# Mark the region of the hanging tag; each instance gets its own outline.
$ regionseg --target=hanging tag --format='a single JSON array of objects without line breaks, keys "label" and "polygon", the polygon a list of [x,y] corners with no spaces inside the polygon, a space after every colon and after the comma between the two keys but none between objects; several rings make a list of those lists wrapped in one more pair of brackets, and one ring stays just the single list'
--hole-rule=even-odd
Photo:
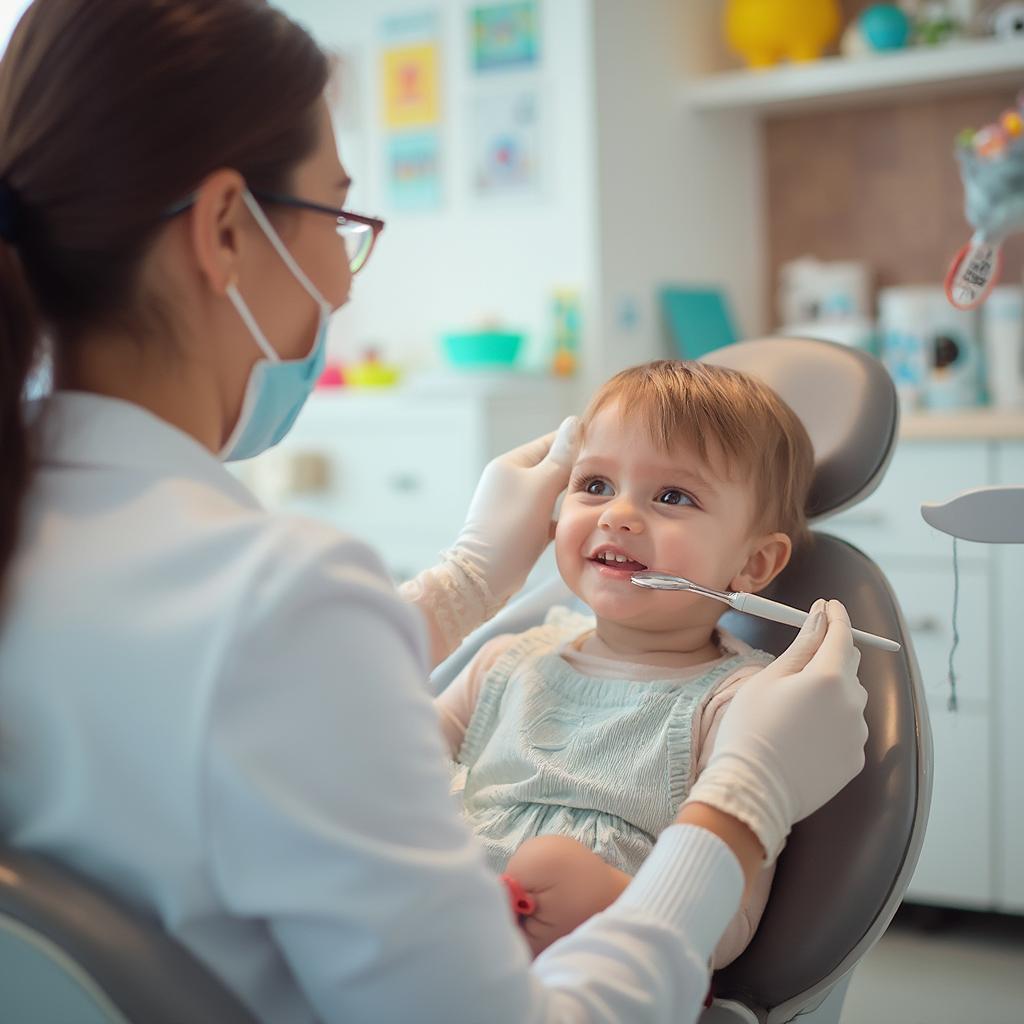
[{"label": "hanging tag", "polygon": [[962,310],[974,309],[985,300],[1000,276],[1002,265],[1002,243],[981,240],[976,236],[958,252],[948,272],[945,283],[946,296],[953,306]]}]

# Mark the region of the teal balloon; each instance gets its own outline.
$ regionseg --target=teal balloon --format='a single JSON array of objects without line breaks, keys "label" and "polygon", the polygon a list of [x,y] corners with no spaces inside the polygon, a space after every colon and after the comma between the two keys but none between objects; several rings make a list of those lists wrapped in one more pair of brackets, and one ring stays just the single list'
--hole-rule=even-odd
[{"label": "teal balloon", "polygon": [[859,27],[865,39],[872,49],[882,51],[902,48],[907,45],[910,34],[910,20],[900,8],[893,4],[876,4],[866,9],[860,16]]}]

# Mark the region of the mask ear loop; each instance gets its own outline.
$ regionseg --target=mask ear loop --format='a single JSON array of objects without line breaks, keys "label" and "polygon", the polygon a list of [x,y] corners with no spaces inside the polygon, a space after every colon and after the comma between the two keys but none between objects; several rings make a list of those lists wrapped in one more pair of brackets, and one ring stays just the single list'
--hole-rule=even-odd
[{"label": "mask ear loop", "polygon": [[247,188],[243,194],[243,199],[248,209],[271,243],[275,250],[295,276],[319,305],[323,311],[330,315],[331,307],[299,265],[282,241],[259,204]]},{"label": "mask ear loop", "polygon": [[237,312],[266,358],[274,363],[280,362],[281,358],[271,345],[238,290],[236,281],[232,280],[226,289],[226,294]]}]

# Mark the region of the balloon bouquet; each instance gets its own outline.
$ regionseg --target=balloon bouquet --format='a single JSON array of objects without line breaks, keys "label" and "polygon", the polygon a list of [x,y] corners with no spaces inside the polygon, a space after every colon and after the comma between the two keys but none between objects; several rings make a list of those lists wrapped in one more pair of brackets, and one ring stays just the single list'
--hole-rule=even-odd
[{"label": "balloon bouquet", "polygon": [[965,213],[975,232],[954,259],[946,279],[946,293],[950,302],[959,309],[972,309],[984,302],[1000,276],[1002,244],[1009,236],[1024,231],[1024,92],[1015,107],[1004,112],[998,121],[976,131],[967,129],[957,137],[956,147],[965,194]]}]

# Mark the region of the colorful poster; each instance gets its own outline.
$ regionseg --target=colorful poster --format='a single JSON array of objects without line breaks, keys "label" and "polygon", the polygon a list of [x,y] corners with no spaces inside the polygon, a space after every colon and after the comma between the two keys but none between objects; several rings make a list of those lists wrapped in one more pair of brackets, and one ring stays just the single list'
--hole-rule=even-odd
[{"label": "colorful poster", "polygon": [[439,119],[439,56],[437,42],[422,42],[404,46],[391,47],[382,53],[382,93],[384,101],[384,121],[387,129],[400,130],[435,126]]},{"label": "colorful poster", "polygon": [[436,209],[441,202],[440,147],[437,133],[433,131],[395,133],[388,140],[386,156],[390,203],[396,210],[409,211]]},{"label": "colorful poster", "polygon": [[383,119],[387,194],[394,210],[417,211],[436,209],[441,203],[441,145],[439,128],[442,114],[441,93],[441,53],[438,16],[435,10],[421,10],[390,16],[381,23],[381,110]]},{"label": "colorful poster", "polygon": [[513,2],[474,8],[472,15],[472,64],[476,71],[530,67],[537,63],[539,54],[539,19],[536,0],[520,0]]},{"label": "colorful poster", "polygon": [[540,140],[539,102],[535,89],[529,88],[475,96],[471,123],[472,133],[474,190],[482,196],[536,193],[539,184]]}]

